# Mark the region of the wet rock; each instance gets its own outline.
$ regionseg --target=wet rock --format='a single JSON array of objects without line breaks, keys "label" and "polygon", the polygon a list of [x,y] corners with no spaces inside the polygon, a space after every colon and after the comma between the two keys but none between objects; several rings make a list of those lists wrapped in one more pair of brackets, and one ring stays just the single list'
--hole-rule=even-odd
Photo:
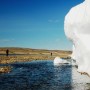
[{"label": "wet rock", "polygon": [[0,73],[9,73],[11,71],[12,67],[8,66],[1,66],[0,69]]}]

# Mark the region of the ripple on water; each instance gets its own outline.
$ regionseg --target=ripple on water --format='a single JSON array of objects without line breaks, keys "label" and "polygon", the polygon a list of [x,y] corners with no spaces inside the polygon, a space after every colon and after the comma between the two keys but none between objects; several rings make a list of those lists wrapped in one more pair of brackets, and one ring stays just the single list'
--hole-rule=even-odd
[{"label": "ripple on water", "polygon": [[27,62],[21,63],[11,64],[13,67],[13,71],[9,73],[5,74],[1,74],[0,77],[0,90],[48,90],[46,89],[51,90],[83,90],[90,89],[90,80],[87,76],[83,75],[79,75],[81,74],[77,73],[76,68],[71,66],[72,65],[65,65],[55,66],[53,65],[53,61],[43,61],[39,60],[37,61]]}]

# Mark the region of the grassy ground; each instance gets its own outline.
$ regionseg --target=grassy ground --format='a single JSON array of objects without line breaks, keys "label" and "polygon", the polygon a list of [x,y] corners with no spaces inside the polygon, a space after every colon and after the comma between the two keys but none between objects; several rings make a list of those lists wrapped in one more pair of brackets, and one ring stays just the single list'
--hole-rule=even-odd
[{"label": "grassy ground", "polygon": [[[55,57],[58,56],[62,58],[70,58],[70,54],[73,52],[69,51],[57,50],[51,50],[37,49],[22,48],[0,48],[0,54],[4,54],[0,56],[0,63],[4,63],[3,64],[7,63],[22,62],[30,61],[35,60],[54,60]],[[6,50],[9,49],[9,56],[6,56]],[[52,52],[52,56],[51,54]],[[17,55],[18,54],[20,55]]]}]

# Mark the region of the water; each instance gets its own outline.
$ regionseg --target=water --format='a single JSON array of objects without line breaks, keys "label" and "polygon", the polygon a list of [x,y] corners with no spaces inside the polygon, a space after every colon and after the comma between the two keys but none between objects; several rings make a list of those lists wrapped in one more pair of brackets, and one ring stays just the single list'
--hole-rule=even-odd
[{"label": "water", "polygon": [[71,65],[65,65],[55,66],[53,65],[53,61],[43,61],[37,60],[39,61],[36,61],[20,63],[11,64],[12,67],[13,65],[13,69],[12,72],[5,74],[0,74],[0,90],[90,90],[90,78],[88,76],[84,75],[82,75],[78,73],[77,72],[75,67]]}]

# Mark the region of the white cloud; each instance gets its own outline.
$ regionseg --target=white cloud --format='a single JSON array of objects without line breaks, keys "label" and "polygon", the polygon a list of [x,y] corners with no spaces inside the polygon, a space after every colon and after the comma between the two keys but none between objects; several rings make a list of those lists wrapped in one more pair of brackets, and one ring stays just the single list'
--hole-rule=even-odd
[{"label": "white cloud", "polygon": [[53,20],[51,19],[47,21],[50,23],[57,23],[61,21],[57,20]]},{"label": "white cloud", "polygon": [[55,20],[55,23],[58,23],[59,21],[60,20]]},{"label": "white cloud", "polygon": [[53,20],[48,20],[48,22],[53,22]]},{"label": "white cloud", "polygon": [[58,42],[63,41],[59,38],[58,38],[54,41]]},{"label": "white cloud", "polygon": [[0,39],[0,43],[8,42],[12,42],[16,40],[12,39]]}]

